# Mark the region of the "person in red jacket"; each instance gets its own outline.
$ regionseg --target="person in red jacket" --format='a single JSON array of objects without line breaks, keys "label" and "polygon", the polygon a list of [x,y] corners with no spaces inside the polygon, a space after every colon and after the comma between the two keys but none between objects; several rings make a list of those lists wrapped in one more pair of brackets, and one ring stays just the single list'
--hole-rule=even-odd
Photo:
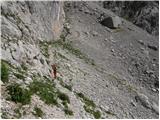
[{"label": "person in red jacket", "polygon": [[52,75],[55,80],[57,76],[57,69],[55,64],[54,64],[52,65],[51,65],[53,72],[52,70]]}]

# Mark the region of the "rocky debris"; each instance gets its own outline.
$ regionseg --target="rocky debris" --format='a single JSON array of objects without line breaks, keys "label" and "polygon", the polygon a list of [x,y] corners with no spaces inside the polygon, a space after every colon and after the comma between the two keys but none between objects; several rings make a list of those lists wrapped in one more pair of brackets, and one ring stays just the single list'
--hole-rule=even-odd
[{"label": "rocky debris", "polygon": [[93,36],[98,36],[98,32],[94,31],[92,33]]},{"label": "rocky debris", "polygon": [[109,107],[107,106],[105,106],[101,105],[100,108],[104,111],[109,111]]},{"label": "rocky debris", "polygon": [[[64,27],[64,29],[70,29],[72,33],[76,33],[81,35],[75,38],[74,39],[73,34],[67,35],[64,42],[54,39],[47,39],[51,37],[41,37],[46,35],[52,26],[49,24],[51,19],[54,15],[50,15],[52,10],[52,5],[57,8],[59,2],[56,2],[50,6],[50,2],[41,4],[41,2],[36,4],[32,1],[26,2],[17,2],[18,6],[24,5],[22,8],[22,12],[33,17],[30,23],[30,17],[24,15],[21,19],[25,22],[21,22],[20,26],[16,27],[17,31],[9,32],[14,35],[3,34],[2,41],[2,58],[13,65],[15,69],[11,68],[11,75],[9,75],[9,83],[4,83],[3,87],[13,83],[18,83],[23,87],[29,89],[28,86],[35,78],[39,81],[45,82],[42,87],[43,87],[44,97],[50,98],[50,97],[54,92],[47,89],[54,88],[63,92],[61,99],[58,99],[58,105],[48,105],[36,95],[32,95],[31,104],[23,105],[19,112],[28,111],[20,118],[37,118],[32,113],[36,105],[46,114],[40,118],[94,118],[94,116],[99,117],[101,112],[102,118],[150,118],[158,118],[158,114],[153,113],[151,109],[157,113],[158,109],[158,105],[156,104],[158,97],[158,92],[154,92],[150,89],[159,86],[158,77],[156,69],[158,65],[157,55],[155,50],[150,52],[149,59],[144,60],[146,56],[143,52],[139,51],[139,45],[135,44],[135,40],[143,39],[150,42],[151,41],[156,43],[156,40],[150,36],[145,34],[139,29],[133,25],[131,27],[126,21],[124,28],[133,27],[135,31],[126,31],[114,33],[106,31],[104,26],[100,25],[97,21],[97,17],[102,13],[109,14],[111,13],[96,6],[96,2],[78,2],[76,6],[72,7],[72,1],[69,8],[66,13],[67,19],[70,27]],[[7,100],[3,100],[2,111],[7,113],[9,117],[17,118],[14,115],[14,107],[11,105],[6,105],[6,103],[13,103],[17,107],[19,104]],[[79,91],[85,95],[84,100],[90,105],[96,104],[97,108],[89,113],[90,109],[88,107],[84,107],[84,102],[77,98],[76,92]],[[53,80],[50,75],[51,71],[51,66],[52,62],[58,64],[57,71],[58,71],[57,78]],[[95,9],[95,16],[87,15],[85,14],[86,6],[93,9],[87,9],[91,12]],[[137,95],[136,99],[138,103],[132,100],[136,93],[140,91],[142,90],[143,95]],[[5,18],[12,22],[17,24],[16,20],[18,18],[6,17]],[[150,59],[156,64],[155,69],[150,68]],[[36,30],[32,28],[32,22],[39,26]],[[55,86],[44,88],[44,87],[47,83],[55,85]],[[6,97],[7,91],[2,91],[2,97]],[[115,50],[120,56],[112,57]],[[29,11],[25,11],[25,3],[28,5]],[[69,98],[70,103],[66,103],[63,99]],[[13,73],[21,73],[21,75],[16,77]],[[46,18],[40,17],[44,11]],[[133,74],[133,77],[127,70],[128,67]],[[155,97],[155,105],[150,98]],[[58,23],[55,23],[58,29],[52,28],[59,31],[59,27]],[[85,37],[90,34],[98,37]],[[146,83],[153,86],[148,88],[145,84]],[[46,4],[48,12],[43,9]],[[80,5],[83,12],[78,11]],[[153,53],[155,56],[154,61],[152,57]],[[63,17],[60,13],[58,17]],[[27,33],[31,30],[31,35]],[[41,94],[38,90],[36,94]],[[34,35],[33,31],[35,32],[39,32]],[[72,111],[67,110],[64,108],[68,108]],[[147,71],[145,70],[152,70],[153,72]],[[84,21],[79,23],[78,20]],[[54,40],[50,42],[46,42],[46,41]],[[141,89],[141,85],[145,87]],[[154,88],[158,91],[158,87]],[[6,106],[10,108],[5,109]],[[43,34],[41,35],[35,35],[37,34]],[[143,106],[137,104],[143,104]],[[8,29],[10,28],[5,26]]]},{"label": "rocky debris", "polygon": [[132,22],[136,25],[147,31],[149,33],[153,35],[158,36],[159,32],[158,25],[159,27],[158,17],[159,19],[159,5],[158,1],[104,1],[102,5],[104,8],[112,10],[115,13],[119,16],[120,16]]},{"label": "rocky debris", "polygon": [[[150,109],[154,109],[153,107],[153,103],[150,102],[148,97],[146,95],[142,94],[139,93],[135,98],[137,102],[138,101],[145,107]],[[156,106],[154,102],[154,107]]]},{"label": "rocky debris", "polygon": [[103,40],[108,41],[108,39],[106,38]]},{"label": "rocky debris", "polygon": [[159,81],[157,81],[159,80],[155,81],[154,86],[157,88],[159,88]]},{"label": "rocky debris", "polygon": [[158,91],[154,88],[152,88],[153,93],[154,92],[156,92]]},{"label": "rocky debris", "polygon": [[110,49],[112,50],[110,51],[114,53],[116,51],[114,49]]},{"label": "rocky debris", "polygon": [[33,82],[32,78],[30,77],[26,77],[24,82],[25,82],[26,85],[28,85],[32,82]]},{"label": "rocky debris", "polygon": [[87,35],[91,34],[88,32],[87,32],[83,32]]},{"label": "rocky debris", "polygon": [[90,12],[87,8],[84,12],[84,13],[89,14],[90,14]]},{"label": "rocky debris", "polygon": [[138,41],[141,45],[145,45],[143,40],[138,40]]},{"label": "rocky debris", "polygon": [[155,111],[158,115],[159,113],[159,106],[155,103],[153,102],[152,108],[154,112]]},{"label": "rocky debris", "polygon": [[153,49],[151,50],[157,51],[159,49],[157,47],[152,45],[148,45],[148,48]]},{"label": "rocky debris", "polygon": [[136,106],[136,104],[132,99],[131,103],[135,108]]},{"label": "rocky debris", "polygon": [[65,25],[66,29],[70,29],[72,27],[68,24],[70,23],[65,23]]},{"label": "rocky debris", "polygon": [[100,22],[101,24],[109,28],[114,29],[120,27],[121,23],[122,25],[120,18],[117,16],[113,17],[109,17],[105,18],[101,21]]}]

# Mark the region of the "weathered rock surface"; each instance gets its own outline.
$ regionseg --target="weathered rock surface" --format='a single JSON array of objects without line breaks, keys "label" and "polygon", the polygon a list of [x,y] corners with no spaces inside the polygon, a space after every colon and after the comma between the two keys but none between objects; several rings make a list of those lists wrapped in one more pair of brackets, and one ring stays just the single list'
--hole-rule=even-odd
[{"label": "weathered rock surface", "polygon": [[18,39],[22,39],[27,41],[50,40],[57,39],[61,33],[63,26],[64,18],[63,3],[59,2],[49,1],[51,2],[37,2],[32,1],[28,2],[29,1],[25,1],[5,2],[5,1],[1,3],[2,25],[2,37],[7,37],[7,36],[11,37],[15,37]]},{"label": "weathered rock surface", "polygon": [[[91,2],[83,2],[76,8],[70,8],[70,11],[65,15],[70,16],[71,20],[71,30],[70,30],[72,34],[67,36],[68,40],[72,41],[73,45],[81,50],[93,59],[98,67],[96,67],[97,69],[100,67],[99,71],[104,75],[97,76],[97,80],[88,83],[86,82],[84,88],[78,87],[79,83],[75,89],[81,89],[85,93],[89,93],[87,94],[96,100],[100,105],[107,105],[111,111],[115,113],[117,118],[150,118],[158,116],[156,110],[152,110],[154,101],[158,102],[158,93],[152,91],[151,89],[154,85],[158,79],[158,66],[153,68],[152,64],[159,64],[154,60],[153,62],[154,57],[158,60],[158,53],[157,49],[148,48],[148,44],[156,47],[156,43],[158,46],[158,38],[150,35],[145,31],[137,27],[131,23],[123,19],[122,20],[122,24],[119,28],[111,30],[100,24],[101,23],[97,24],[100,20],[108,16],[114,17],[115,14],[106,9],[101,8],[98,4]],[[95,13],[94,16],[86,15],[84,11],[77,10],[82,6],[87,7],[91,13]],[[99,36],[92,36],[84,34],[84,31],[97,31]],[[130,101],[134,100],[135,96],[141,93],[146,97],[140,97],[139,103],[133,102],[131,103]],[[78,31],[80,37],[74,37],[74,31]],[[92,92],[88,92],[90,91],[84,89],[90,88]],[[79,19],[84,22],[79,23]],[[107,75],[109,72],[112,76]],[[98,92],[100,94],[97,98]],[[74,2],[73,5],[78,3]],[[101,83],[101,87],[97,87],[100,85]],[[131,97],[125,97],[129,95]],[[159,106],[156,103],[155,106]],[[102,80],[104,82],[99,82]],[[88,81],[86,78],[85,81]],[[148,71],[147,73],[144,71]],[[97,86],[93,85],[97,84]],[[94,23],[96,24],[89,24]]]},{"label": "weathered rock surface", "polygon": [[158,1],[125,1],[104,1],[102,4],[104,8],[112,10],[113,12],[122,17],[123,17],[128,20],[132,22],[136,25],[142,28],[148,32],[149,33],[153,35],[158,36],[159,32],[158,25],[159,27],[158,17],[159,19],[159,5]]},{"label": "weathered rock surface", "polygon": [[[3,63],[7,64],[9,71],[8,82],[2,82],[1,93],[2,107],[1,112],[3,118],[44,118],[48,119],[59,118],[113,118],[158,118],[159,110],[158,111],[159,106],[158,101],[159,97],[158,62],[158,41],[157,37],[152,36],[145,31],[125,20],[121,18],[122,24],[114,29],[111,29],[100,24],[99,20],[107,16],[112,17],[117,17],[116,15],[108,10],[103,8],[96,2],[65,2],[64,8],[62,7],[63,3],[55,1],[38,2],[30,1],[16,2],[3,2],[1,7],[2,9],[2,28],[1,46]],[[21,87],[31,91],[30,95],[31,99],[30,103],[24,105],[20,102],[16,102],[12,99],[7,99],[12,97],[7,87],[16,83]],[[59,41],[56,41],[62,30],[64,17],[63,8],[65,13],[65,19],[64,28]],[[53,70],[51,67],[54,63],[57,67],[56,68],[57,76],[55,80]],[[34,80],[35,81],[41,82],[31,89]],[[35,108],[38,107],[38,113],[37,115]],[[41,89],[36,92],[35,91],[40,87]],[[54,98],[53,93],[56,98],[56,103]],[[46,100],[51,100],[48,104]],[[50,102],[54,102],[54,104],[49,104]]]},{"label": "weathered rock surface", "polygon": [[105,18],[101,21],[100,22],[101,24],[112,29],[120,27],[121,23],[122,25],[120,18],[117,16],[113,17],[109,17]]}]

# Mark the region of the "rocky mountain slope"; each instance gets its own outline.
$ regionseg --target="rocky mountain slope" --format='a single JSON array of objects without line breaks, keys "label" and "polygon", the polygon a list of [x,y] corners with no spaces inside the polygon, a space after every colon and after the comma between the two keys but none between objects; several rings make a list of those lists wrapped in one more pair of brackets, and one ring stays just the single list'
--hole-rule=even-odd
[{"label": "rocky mountain slope", "polygon": [[[149,34],[145,31],[120,17],[122,24],[117,28],[112,29],[105,26],[100,23],[99,19],[101,15],[105,16],[115,17],[116,15],[110,11],[101,7],[97,2],[49,2],[28,2],[3,2],[1,5],[2,20],[1,51],[1,99],[1,117],[4,118],[97,118],[159,118],[159,97],[158,60],[158,38]],[[55,80],[51,73],[53,63],[57,67],[57,76]]]},{"label": "rocky mountain slope", "polygon": [[149,33],[153,35],[158,36],[159,34],[159,15],[159,1],[113,1],[104,1],[102,4],[104,8],[112,10],[113,12],[122,17],[130,21],[136,25],[147,31]]}]

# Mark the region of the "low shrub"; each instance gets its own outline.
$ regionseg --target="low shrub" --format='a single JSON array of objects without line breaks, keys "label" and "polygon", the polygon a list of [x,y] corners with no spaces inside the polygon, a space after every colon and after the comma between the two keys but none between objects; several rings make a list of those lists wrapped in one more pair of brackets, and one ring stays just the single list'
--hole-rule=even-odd
[{"label": "low shrub", "polygon": [[11,98],[11,100],[15,102],[15,103],[19,103],[17,102],[24,104],[22,105],[29,104],[31,100],[31,94],[29,90],[21,88],[19,84],[14,84],[9,86],[8,85],[7,89],[9,92],[9,94]]}]

